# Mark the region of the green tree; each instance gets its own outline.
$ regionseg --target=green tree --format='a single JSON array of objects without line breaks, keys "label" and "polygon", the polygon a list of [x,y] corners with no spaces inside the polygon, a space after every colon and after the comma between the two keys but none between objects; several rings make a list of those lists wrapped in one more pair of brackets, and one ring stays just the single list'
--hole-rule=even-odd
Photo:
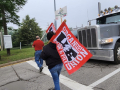
[{"label": "green tree", "polygon": [[42,33],[41,29],[38,25],[38,24],[35,20],[35,18],[30,19],[29,15],[27,15],[21,24],[20,31],[19,32],[20,38],[20,42],[23,44],[21,45],[25,44],[23,45],[27,44],[27,45],[34,41],[36,36],[37,36],[37,35],[41,37]]},{"label": "green tree", "polygon": [[20,38],[19,40],[20,36],[19,38],[20,34],[19,36],[19,30],[18,30],[14,31],[14,32],[12,36],[12,41],[13,47],[18,47],[20,44]]},{"label": "green tree", "polygon": [[7,31],[8,33],[8,35],[12,35],[17,31],[19,30],[17,29],[12,28],[14,27],[8,27]]},{"label": "green tree", "polygon": [[[0,3],[0,18],[1,18],[0,22],[0,26],[3,26],[4,30],[4,35],[5,35],[9,34],[7,32],[7,23],[11,22],[11,23],[15,24],[20,25],[19,20],[19,15],[18,17],[17,13],[22,7],[23,6],[26,4],[27,0],[1,0]],[[10,55],[10,49],[7,49],[7,54]]]}]

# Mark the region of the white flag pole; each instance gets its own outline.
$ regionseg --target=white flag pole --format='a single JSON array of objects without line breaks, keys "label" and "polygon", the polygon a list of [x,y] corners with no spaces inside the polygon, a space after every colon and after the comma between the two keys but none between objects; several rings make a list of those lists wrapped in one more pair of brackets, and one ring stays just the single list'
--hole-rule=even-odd
[{"label": "white flag pole", "polygon": [[42,40],[46,33],[47,32],[45,32],[41,39]]}]

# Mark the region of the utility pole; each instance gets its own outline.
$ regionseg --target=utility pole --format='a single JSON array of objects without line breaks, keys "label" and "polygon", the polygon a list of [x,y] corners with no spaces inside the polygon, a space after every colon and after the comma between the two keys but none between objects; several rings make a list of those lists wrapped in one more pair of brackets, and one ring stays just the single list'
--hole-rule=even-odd
[{"label": "utility pole", "polygon": [[[54,11],[56,11],[56,4],[55,0],[54,1]],[[55,27],[57,31],[57,22],[55,18]]]},{"label": "utility pole", "polygon": [[[0,34],[1,38],[1,52],[4,48],[3,43],[3,38],[2,31],[2,27],[1,30]],[[1,59],[1,54],[0,56],[0,61]]]},{"label": "utility pole", "polygon": [[3,38],[2,31],[2,27],[1,29],[1,52],[3,49]]}]

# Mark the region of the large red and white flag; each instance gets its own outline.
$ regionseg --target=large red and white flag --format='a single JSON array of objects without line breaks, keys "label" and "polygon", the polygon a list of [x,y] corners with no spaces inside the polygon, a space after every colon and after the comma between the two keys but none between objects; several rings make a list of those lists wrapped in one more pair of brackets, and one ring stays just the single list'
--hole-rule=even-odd
[{"label": "large red and white flag", "polygon": [[55,27],[53,23],[52,22],[46,31],[47,34],[49,32],[52,31],[55,33],[56,31]]},{"label": "large red and white flag", "polygon": [[69,74],[71,74],[78,70],[81,66],[87,62],[92,56],[92,54],[81,44],[78,40],[71,32],[67,26],[65,22],[63,22],[56,32],[56,33],[50,40],[51,42],[56,44],[57,46],[57,50],[59,54],[66,69]]}]

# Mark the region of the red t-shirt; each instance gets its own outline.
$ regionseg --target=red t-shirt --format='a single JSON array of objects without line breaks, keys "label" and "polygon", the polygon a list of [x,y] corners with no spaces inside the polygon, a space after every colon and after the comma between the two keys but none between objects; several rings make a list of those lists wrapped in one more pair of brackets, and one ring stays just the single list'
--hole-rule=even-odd
[{"label": "red t-shirt", "polygon": [[38,50],[42,50],[42,48],[44,45],[43,41],[39,40],[36,40],[34,41],[32,46],[34,46],[36,52],[37,49]]}]

